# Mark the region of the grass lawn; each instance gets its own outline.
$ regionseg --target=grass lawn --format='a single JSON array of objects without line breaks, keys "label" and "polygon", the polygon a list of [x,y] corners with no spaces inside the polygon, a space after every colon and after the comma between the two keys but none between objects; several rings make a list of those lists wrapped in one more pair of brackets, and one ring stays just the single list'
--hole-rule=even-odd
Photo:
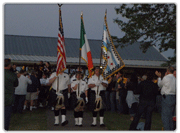
[{"label": "grass lawn", "polygon": [[[10,130],[48,130],[47,127],[47,118],[46,109],[41,108],[37,108],[39,109],[33,110],[33,112],[27,111],[24,112],[24,114],[20,114],[16,113],[17,114],[12,114],[10,126]],[[120,114],[116,113],[112,113],[106,110],[104,118],[104,122],[107,127],[108,130],[128,130],[131,123],[129,115]],[[151,130],[161,130],[163,126],[162,125],[161,117],[159,113],[153,113],[152,119],[152,123]],[[89,111],[87,111],[90,117],[92,117],[92,113]],[[144,122],[146,120],[142,119],[141,118],[140,122]],[[99,116],[98,119],[99,121]]]},{"label": "grass lawn", "polygon": [[34,112],[26,111],[22,114],[16,113],[17,114],[12,114],[11,117],[10,128],[8,129],[13,130],[47,130],[47,120],[46,109],[43,109],[39,108],[34,110],[32,111]]},{"label": "grass lawn", "polygon": [[[111,113],[106,111],[105,113],[104,120],[105,125],[107,126],[108,130],[129,130],[130,124],[131,124],[130,117],[129,115],[119,114],[115,113]],[[161,117],[160,113],[153,113],[152,117],[152,121],[151,130],[162,130],[163,125],[162,124]],[[145,122],[145,120],[144,119],[140,119],[140,122]]]}]

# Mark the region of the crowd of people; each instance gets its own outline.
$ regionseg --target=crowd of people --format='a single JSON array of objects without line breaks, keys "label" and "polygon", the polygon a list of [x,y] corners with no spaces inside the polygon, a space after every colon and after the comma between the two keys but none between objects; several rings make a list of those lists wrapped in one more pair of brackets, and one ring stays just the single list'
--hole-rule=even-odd
[{"label": "crowd of people", "polygon": [[39,107],[48,107],[54,111],[55,121],[54,125],[59,126],[59,112],[61,112],[61,125],[64,126],[68,124],[68,120],[66,120],[66,109],[73,109],[74,111],[75,126],[82,126],[84,107],[91,111],[92,111],[93,121],[91,125],[92,127],[97,125],[97,115],[99,111],[100,122],[100,126],[105,126],[104,121],[104,112],[106,111],[115,112],[121,114],[129,114],[132,122],[129,129],[132,130],[137,130],[137,126],[142,115],[146,118],[145,123],[144,130],[151,130],[151,121],[152,113],[156,105],[156,95],[162,95],[161,115],[164,128],[164,130],[174,130],[175,128],[172,119],[175,115],[176,97],[176,70],[172,67],[169,66],[166,73],[162,80],[162,74],[159,72],[145,74],[141,77],[137,77],[137,73],[133,73],[128,78],[124,76],[123,72],[119,71],[115,74],[111,76],[106,80],[104,80],[101,74],[101,69],[98,67],[95,68],[93,76],[89,78],[84,74],[82,68],[78,67],[75,73],[69,75],[69,74],[62,72],[58,74],[54,71],[52,71],[49,61],[44,64],[42,60],[38,65],[34,64],[33,70],[29,73],[23,69],[19,71],[16,70],[16,66],[14,63],[11,68],[11,59],[5,59],[5,118],[4,116],[5,124],[5,130],[9,130],[10,112],[23,114],[24,110],[28,110],[32,111]]}]

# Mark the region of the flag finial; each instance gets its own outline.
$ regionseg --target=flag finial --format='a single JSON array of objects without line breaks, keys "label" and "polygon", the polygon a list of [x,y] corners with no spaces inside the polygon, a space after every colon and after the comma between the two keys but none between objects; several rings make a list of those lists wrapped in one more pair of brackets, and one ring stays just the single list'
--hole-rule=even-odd
[{"label": "flag finial", "polygon": [[107,10],[106,8],[105,12],[105,16],[104,18],[106,21]]},{"label": "flag finial", "polygon": [[83,11],[81,11],[81,19],[83,19]]},{"label": "flag finial", "polygon": [[59,8],[62,8],[60,7],[64,4],[58,4]]}]

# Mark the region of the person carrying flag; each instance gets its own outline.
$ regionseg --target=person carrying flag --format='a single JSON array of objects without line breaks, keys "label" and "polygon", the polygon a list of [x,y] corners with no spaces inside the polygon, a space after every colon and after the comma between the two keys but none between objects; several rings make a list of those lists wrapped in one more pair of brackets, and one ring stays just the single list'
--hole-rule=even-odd
[{"label": "person carrying flag", "polygon": [[[76,70],[76,72],[80,71],[82,74],[82,80],[83,80],[87,83],[88,78],[84,73],[83,75],[83,71],[82,67],[78,66]],[[72,83],[75,78],[76,80],[76,74],[72,76],[70,80],[71,82]]]},{"label": "person carrying flag", "polygon": [[108,81],[103,79],[103,77],[99,74],[101,74],[100,72],[100,68],[98,67],[95,68],[95,73],[88,81],[88,88],[91,88],[91,93],[90,91],[91,98],[90,96],[89,102],[90,110],[92,111],[93,117],[93,123],[91,125],[92,127],[97,126],[97,114],[99,111],[100,121],[100,126],[103,127],[105,126],[104,121],[105,102],[105,92],[106,88],[108,85]]},{"label": "person carrying flag", "polygon": [[51,97],[54,108],[55,121],[54,126],[58,126],[59,124],[59,112],[61,108],[61,115],[62,119],[60,120],[62,120],[61,125],[64,126],[68,124],[68,121],[66,119],[66,109],[68,105],[68,95],[71,96],[68,93],[70,89],[70,82],[69,75],[65,73],[61,72],[57,75],[56,76],[56,72],[52,73],[49,79],[49,84],[52,84],[51,88],[50,97]]},{"label": "person carrying flag", "polygon": [[49,84],[52,84],[51,88],[50,97],[52,103],[54,107],[54,109],[55,121],[54,126],[58,126],[59,124],[59,112],[61,108],[61,114],[62,120],[61,125],[64,126],[68,124],[68,122],[66,119],[66,109],[68,105],[68,97],[70,97],[70,79],[68,74],[64,73],[64,71],[66,68],[66,56],[64,39],[64,35],[62,22],[61,11],[61,5],[58,4],[59,8],[59,31],[58,36],[57,53],[57,65],[56,72],[52,73],[49,79]]},{"label": "person carrying flag", "polygon": [[88,100],[87,95],[87,91],[88,87],[85,81],[83,80],[82,79],[82,75],[80,71],[79,70],[76,74],[76,79],[73,80],[71,84],[71,95],[72,105],[74,109],[75,127],[76,126],[82,127],[80,126],[82,126],[83,114],[85,103],[86,102],[87,104]]}]

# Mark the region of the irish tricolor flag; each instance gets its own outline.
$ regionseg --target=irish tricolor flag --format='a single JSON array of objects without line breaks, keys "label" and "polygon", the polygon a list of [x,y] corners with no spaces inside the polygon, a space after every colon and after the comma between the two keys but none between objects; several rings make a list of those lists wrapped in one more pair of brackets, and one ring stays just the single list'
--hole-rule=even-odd
[{"label": "irish tricolor flag", "polygon": [[80,39],[80,43],[81,57],[87,64],[88,69],[89,73],[89,77],[93,76],[92,75],[93,63],[90,49],[89,44],[87,39],[85,30],[84,25],[83,19],[83,15],[81,12],[81,26]]}]

